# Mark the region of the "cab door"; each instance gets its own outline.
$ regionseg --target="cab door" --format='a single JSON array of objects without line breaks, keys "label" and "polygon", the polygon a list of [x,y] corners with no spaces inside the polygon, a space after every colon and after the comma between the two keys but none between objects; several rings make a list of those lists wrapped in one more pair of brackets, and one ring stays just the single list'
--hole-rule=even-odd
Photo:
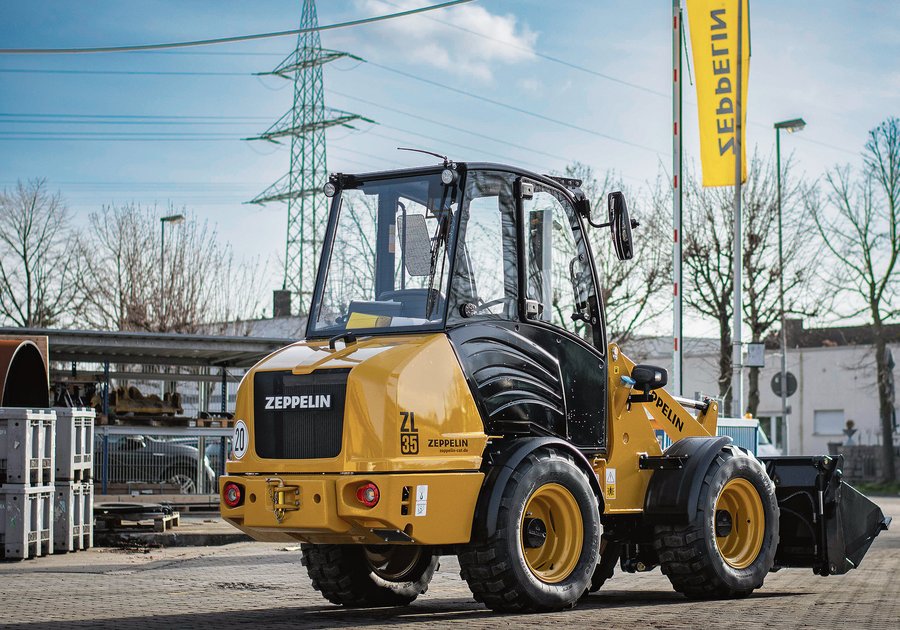
[{"label": "cab door", "polygon": [[516,190],[519,229],[520,333],[540,348],[551,353],[558,362],[565,410],[565,438],[584,450],[604,451],[606,446],[607,364],[605,334],[601,310],[602,304],[584,228],[569,198],[558,189],[519,177]]},{"label": "cab door", "polygon": [[537,435],[562,437],[588,452],[602,452],[606,446],[606,360],[598,294],[592,266],[577,215],[563,192],[525,180],[510,171],[469,171],[463,197],[447,321],[448,334],[459,359],[489,435]]}]

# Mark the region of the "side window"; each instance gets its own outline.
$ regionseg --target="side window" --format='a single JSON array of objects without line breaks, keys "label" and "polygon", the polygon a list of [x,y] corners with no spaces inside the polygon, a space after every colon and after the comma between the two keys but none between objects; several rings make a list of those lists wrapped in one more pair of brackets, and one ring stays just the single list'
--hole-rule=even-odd
[{"label": "side window", "polygon": [[596,294],[581,230],[574,215],[574,208],[554,192],[536,188],[533,198],[523,200],[524,214],[526,225],[526,259],[528,299],[539,302],[541,311],[539,319],[592,341],[593,331],[589,323],[591,315],[592,303],[596,305]]},{"label": "side window", "polygon": [[448,320],[457,322],[476,318],[515,319],[517,311],[517,296],[515,207],[512,195],[512,180],[507,174],[481,171],[469,172],[466,188],[464,207],[461,218],[460,237],[457,247],[455,273],[452,290],[452,298]]}]

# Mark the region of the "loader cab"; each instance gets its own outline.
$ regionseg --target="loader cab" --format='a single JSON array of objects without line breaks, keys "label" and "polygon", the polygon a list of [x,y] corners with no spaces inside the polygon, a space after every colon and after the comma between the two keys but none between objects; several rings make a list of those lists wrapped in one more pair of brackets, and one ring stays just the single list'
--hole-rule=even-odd
[{"label": "loader cab", "polygon": [[554,435],[570,441],[587,452],[602,452],[606,445],[606,341],[601,296],[585,228],[572,189],[551,178],[494,164],[460,164],[441,167],[332,177],[333,204],[306,336],[312,338],[442,332],[449,336],[490,435]]}]

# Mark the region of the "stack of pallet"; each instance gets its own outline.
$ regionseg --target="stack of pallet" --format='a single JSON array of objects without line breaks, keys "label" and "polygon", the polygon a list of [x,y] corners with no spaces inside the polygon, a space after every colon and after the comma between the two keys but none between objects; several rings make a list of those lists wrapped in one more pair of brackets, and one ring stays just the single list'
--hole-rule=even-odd
[{"label": "stack of pallet", "polygon": [[93,511],[94,495],[92,478],[93,474],[93,459],[95,410],[78,408],[56,408],[56,439],[54,525],[53,543],[54,551],[58,553],[88,549],[93,546]]},{"label": "stack of pallet", "polygon": [[11,559],[22,559],[52,554],[54,545],[53,509],[55,464],[55,412],[44,409],[9,408],[0,408],[0,557]]}]

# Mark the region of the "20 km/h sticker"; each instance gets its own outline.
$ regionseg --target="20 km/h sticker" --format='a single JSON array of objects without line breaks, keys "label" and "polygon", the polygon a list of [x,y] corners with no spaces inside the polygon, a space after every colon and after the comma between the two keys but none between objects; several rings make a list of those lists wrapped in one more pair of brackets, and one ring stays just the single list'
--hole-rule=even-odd
[{"label": "20 km/h sticker", "polygon": [[243,420],[238,420],[235,424],[232,439],[232,449],[235,459],[240,459],[246,454],[249,442],[249,438],[247,426]]}]

